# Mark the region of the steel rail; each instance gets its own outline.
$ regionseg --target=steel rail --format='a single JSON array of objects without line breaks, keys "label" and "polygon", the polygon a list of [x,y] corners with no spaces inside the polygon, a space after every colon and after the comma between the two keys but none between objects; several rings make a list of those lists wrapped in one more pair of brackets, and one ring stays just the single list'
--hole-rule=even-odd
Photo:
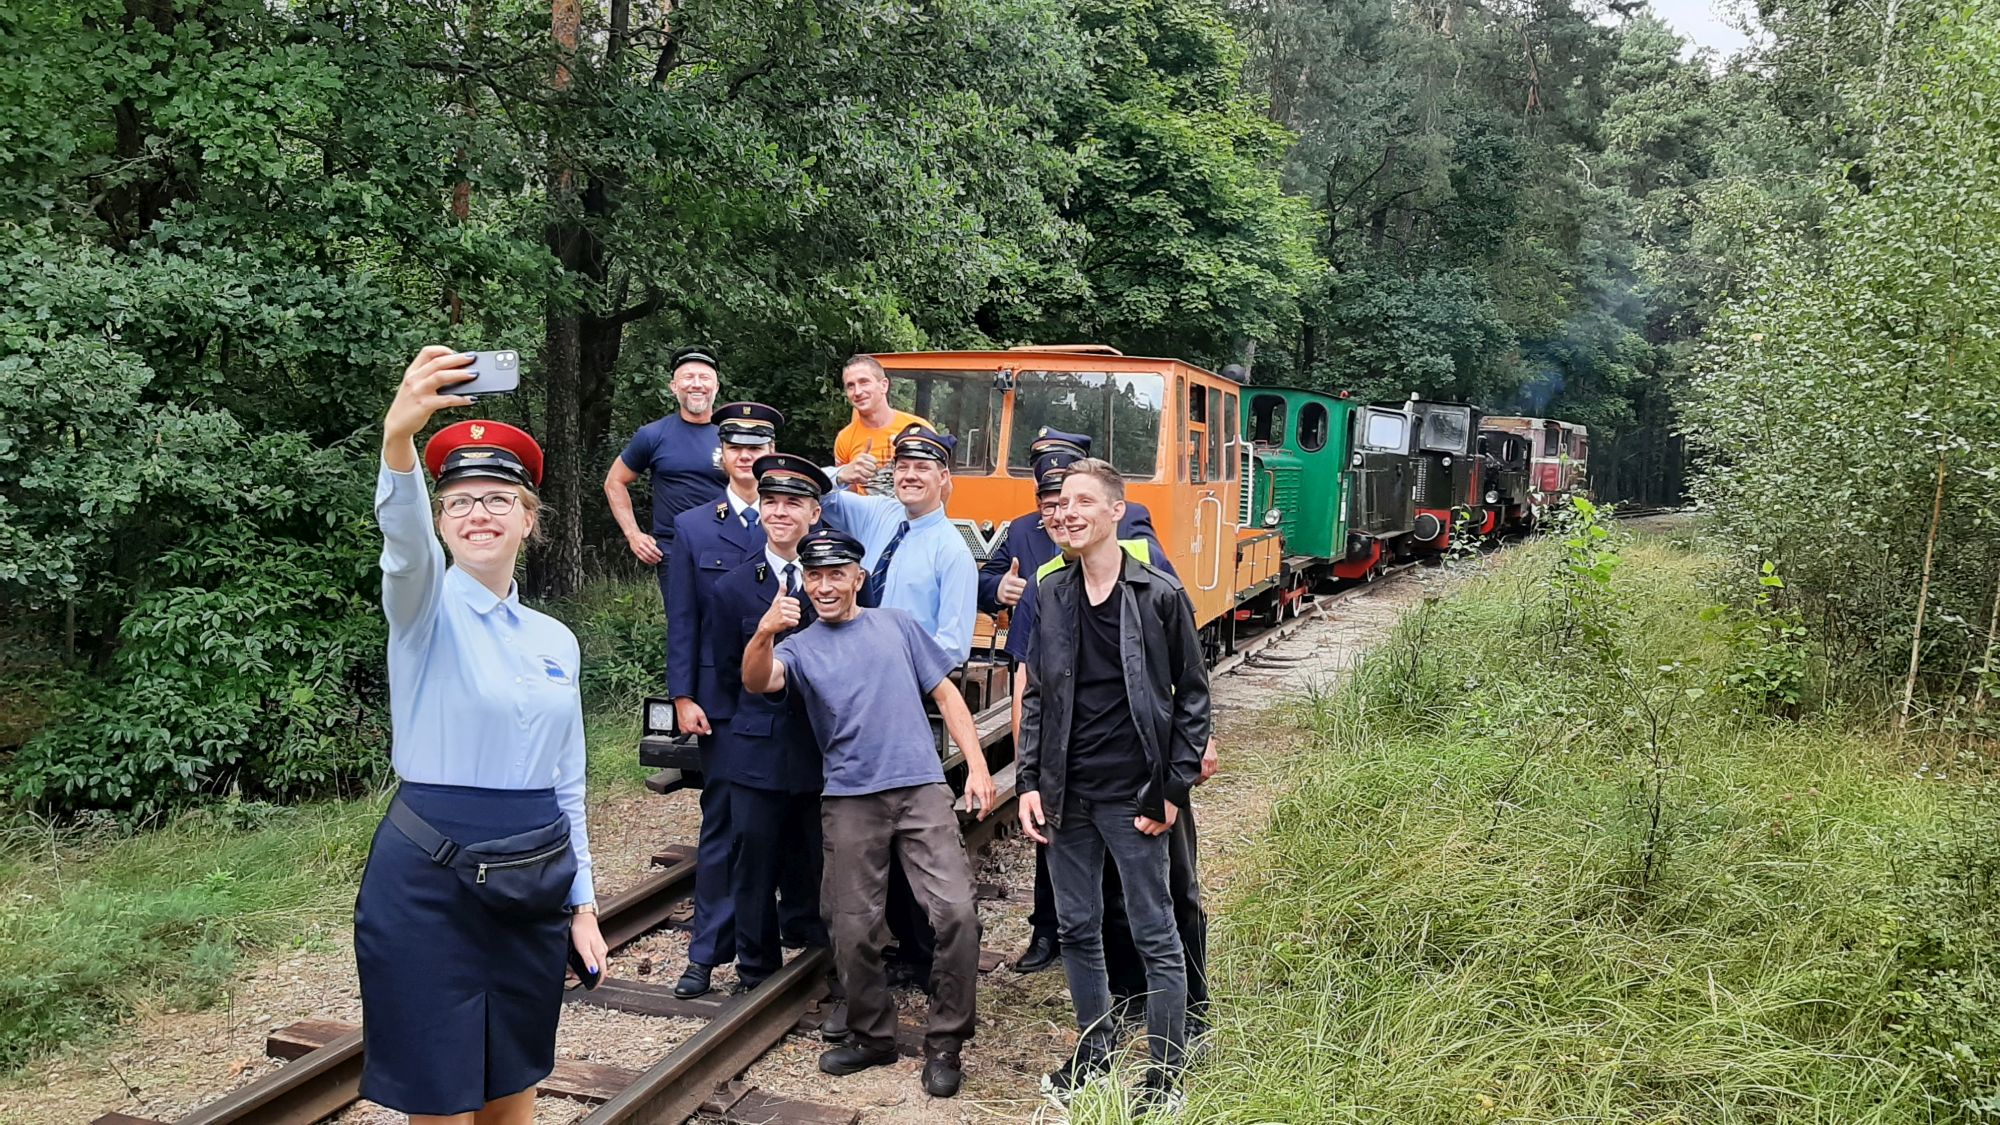
[{"label": "steel rail", "polygon": [[754,989],[733,997],[707,1024],[624,1090],[582,1119],[592,1125],[678,1125],[694,1114],[717,1087],[733,1079],[785,1036],[825,988],[831,956],[825,948],[806,950]]},{"label": "steel rail", "polygon": [[[357,1101],[364,1057],[362,1032],[356,1031],[307,1054],[270,1075],[242,1087],[175,1120],[175,1125],[311,1125]],[[666,923],[679,902],[693,892],[695,863],[689,858],[647,876],[634,886],[605,900],[600,909],[600,926],[608,946],[615,950]],[[119,1115],[104,1115],[99,1122],[117,1121]]]}]

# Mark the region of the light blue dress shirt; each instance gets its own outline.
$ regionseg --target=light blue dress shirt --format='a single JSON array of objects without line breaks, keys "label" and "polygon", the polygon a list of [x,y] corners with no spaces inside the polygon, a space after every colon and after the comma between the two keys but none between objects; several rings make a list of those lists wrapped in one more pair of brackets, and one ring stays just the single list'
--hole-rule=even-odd
[{"label": "light blue dress shirt", "polygon": [[580,656],[576,637],[561,622],[520,604],[517,587],[503,600],[458,567],[448,567],[433,524],[428,493],[419,471],[397,473],[383,464],[379,471],[375,510],[382,533],[383,606],[389,627],[388,664],[393,737],[392,762],[398,777],[411,782],[502,789],[552,788],[569,822],[578,867],[568,904],[594,901],[592,863],[584,818],[585,750],[579,686]]},{"label": "light blue dress shirt", "polygon": [[[913,521],[892,559],[880,604],[907,611],[958,666],[969,658],[977,612],[977,567],[969,547],[942,507]],[[860,496],[841,488],[823,498],[824,522],[859,539],[867,551],[862,566],[871,572],[906,515],[903,504],[894,497]]]}]

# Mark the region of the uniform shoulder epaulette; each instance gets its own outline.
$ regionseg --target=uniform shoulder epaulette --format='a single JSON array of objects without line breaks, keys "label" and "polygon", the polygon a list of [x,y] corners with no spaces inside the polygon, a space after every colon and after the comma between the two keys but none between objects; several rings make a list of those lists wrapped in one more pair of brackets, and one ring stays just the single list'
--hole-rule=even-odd
[{"label": "uniform shoulder epaulette", "polygon": [[715,518],[717,522],[721,522],[727,519],[729,512],[729,502],[725,499],[717,504],[715,508]]}]

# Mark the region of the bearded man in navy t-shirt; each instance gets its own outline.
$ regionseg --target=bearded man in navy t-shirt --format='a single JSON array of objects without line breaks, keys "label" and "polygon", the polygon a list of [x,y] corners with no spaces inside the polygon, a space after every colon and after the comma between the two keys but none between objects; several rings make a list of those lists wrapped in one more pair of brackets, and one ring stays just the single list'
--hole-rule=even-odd
[{"label": "bearded man in navy t-shirt", "polygon": [[[611,466],[603,483],[607,500],[634,556],[656,570],[664,611],[668,587],[668,554],[674,538],[674,520],[684,511],[716,501],[728,480],[722,467],[717,428],[712,418],[719,387],[718,365],[711,348],[685,347],[673,354],[671,388],[679,405],[677,412],[640,427]],[[629,489],[642,474],[650,474],[652,499],[651,532],[642,530],[636,521]]]}]

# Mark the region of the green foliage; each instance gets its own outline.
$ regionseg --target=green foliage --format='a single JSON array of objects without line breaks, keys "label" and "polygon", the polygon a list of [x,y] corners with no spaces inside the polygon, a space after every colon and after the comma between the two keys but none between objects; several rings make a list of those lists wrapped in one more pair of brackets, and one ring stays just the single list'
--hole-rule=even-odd
[{"label": "green foliage", "polygon": [[[2000,409],[1992,392],[2000,373],[1991,325],[2000,319],[2000,141],[1988,107],[2000,93],[2000,19],[1985,9],[1954,15],[1932,29],[1921,6],[1848,76],[1851,112],[1873,141],[1865,160],[1831,166],[1819,184],[1824,215],[1815,231],[1780,228],[1761,237],[1754,268],[1717,322],[1686,412],[1688,434],[1711,466],[1699,484],[1723,534],[1750,560],[1770,559],[1785,576],[1794,605],[1827,649],[1840,692],[1875,696],[1905,671],[1928,556],[1932,556],[1921,662],[1930,683],[1949,692],[1985,651],[1999,566],[1993,513],[2000,508]],[[1932,522],[1939,468],[1945,472],[1942,517]]]},{"label": "green foliage", "polygon": [[[1348,684],[1303,710],[1314,742],[1284,768],[1295,787],[1275,805],[1269,832],[1212,915],[1220,1029],[1215,1051],[1192,1078],[1188,1117],[1205,1121],[1701,1121],[1721,1124],[1977,1120],[1950,1107],[1967,1095],[1951,1062],[1919,1049],[1930,1033],[1902,993],[1919,977],[1895,935],[1920,919],[1905,894],[1921,841],[1993,842],[1992,828],[1947,827],[1950,782],[1916,775],[1874,734],[1744,715],[1712,688],[1731,658],[1725,643],[1697,619],[1718,560],[1642,540],[1624,546],[1610,583],[1629,620],[1620,640],[1628,670],[1671,668],[1642,682],[1646,701],[1615,672],[1578,661],[1555,665],[1522,641],[1549,606],[1535,596],[1573,548],[1543,542],[1452,597],[1410,615],[1389,645],[1368,656]],[[1647,826],[1634,799],[1634,775],[1653,766],[1646,710],[1671,715],[1662,862],[1641,894],[1636,879]],[[1977,989],[1940,1023],[1940,1044],[1985,1060],[2000,1044]],[[1931,912],[1957,956],[1977,959],[1991,934],[1985,901]],[[1950,987],[1927,977],[1922,986],[1943,1003]]]},{"label": "green foliage", "polygon": [[1763,562],[1748,614],[1737,616],[1728,605],[1709,606],[1702,613],[1703,620],[1718,624],[1734,658],[1722,677],[1724,687],[1757,711],[1797,718],[1801,710],[1813,663],[1809,645],[1809,632],[1797,610],[1779,607],[1777,595],[1785,586],[1772,561]]},{"label": "green foliage", "polygon": [[[1989,774],[1952,792],[1940,833],[1908,841],[1895,873],[1895,904],[1882,931],[1895,960],[1883,1033],[1895,1052],[1922,1067],[1931,1077],[1927,1095],[1942,1118],[1957,1121],[2000,1121],[2000,974],[1990,956],[1993,936],[2000,928],[2000,800],[2000,787]],[[1952,764],[1979,772],[1986,765],[1967,754]]]}]

